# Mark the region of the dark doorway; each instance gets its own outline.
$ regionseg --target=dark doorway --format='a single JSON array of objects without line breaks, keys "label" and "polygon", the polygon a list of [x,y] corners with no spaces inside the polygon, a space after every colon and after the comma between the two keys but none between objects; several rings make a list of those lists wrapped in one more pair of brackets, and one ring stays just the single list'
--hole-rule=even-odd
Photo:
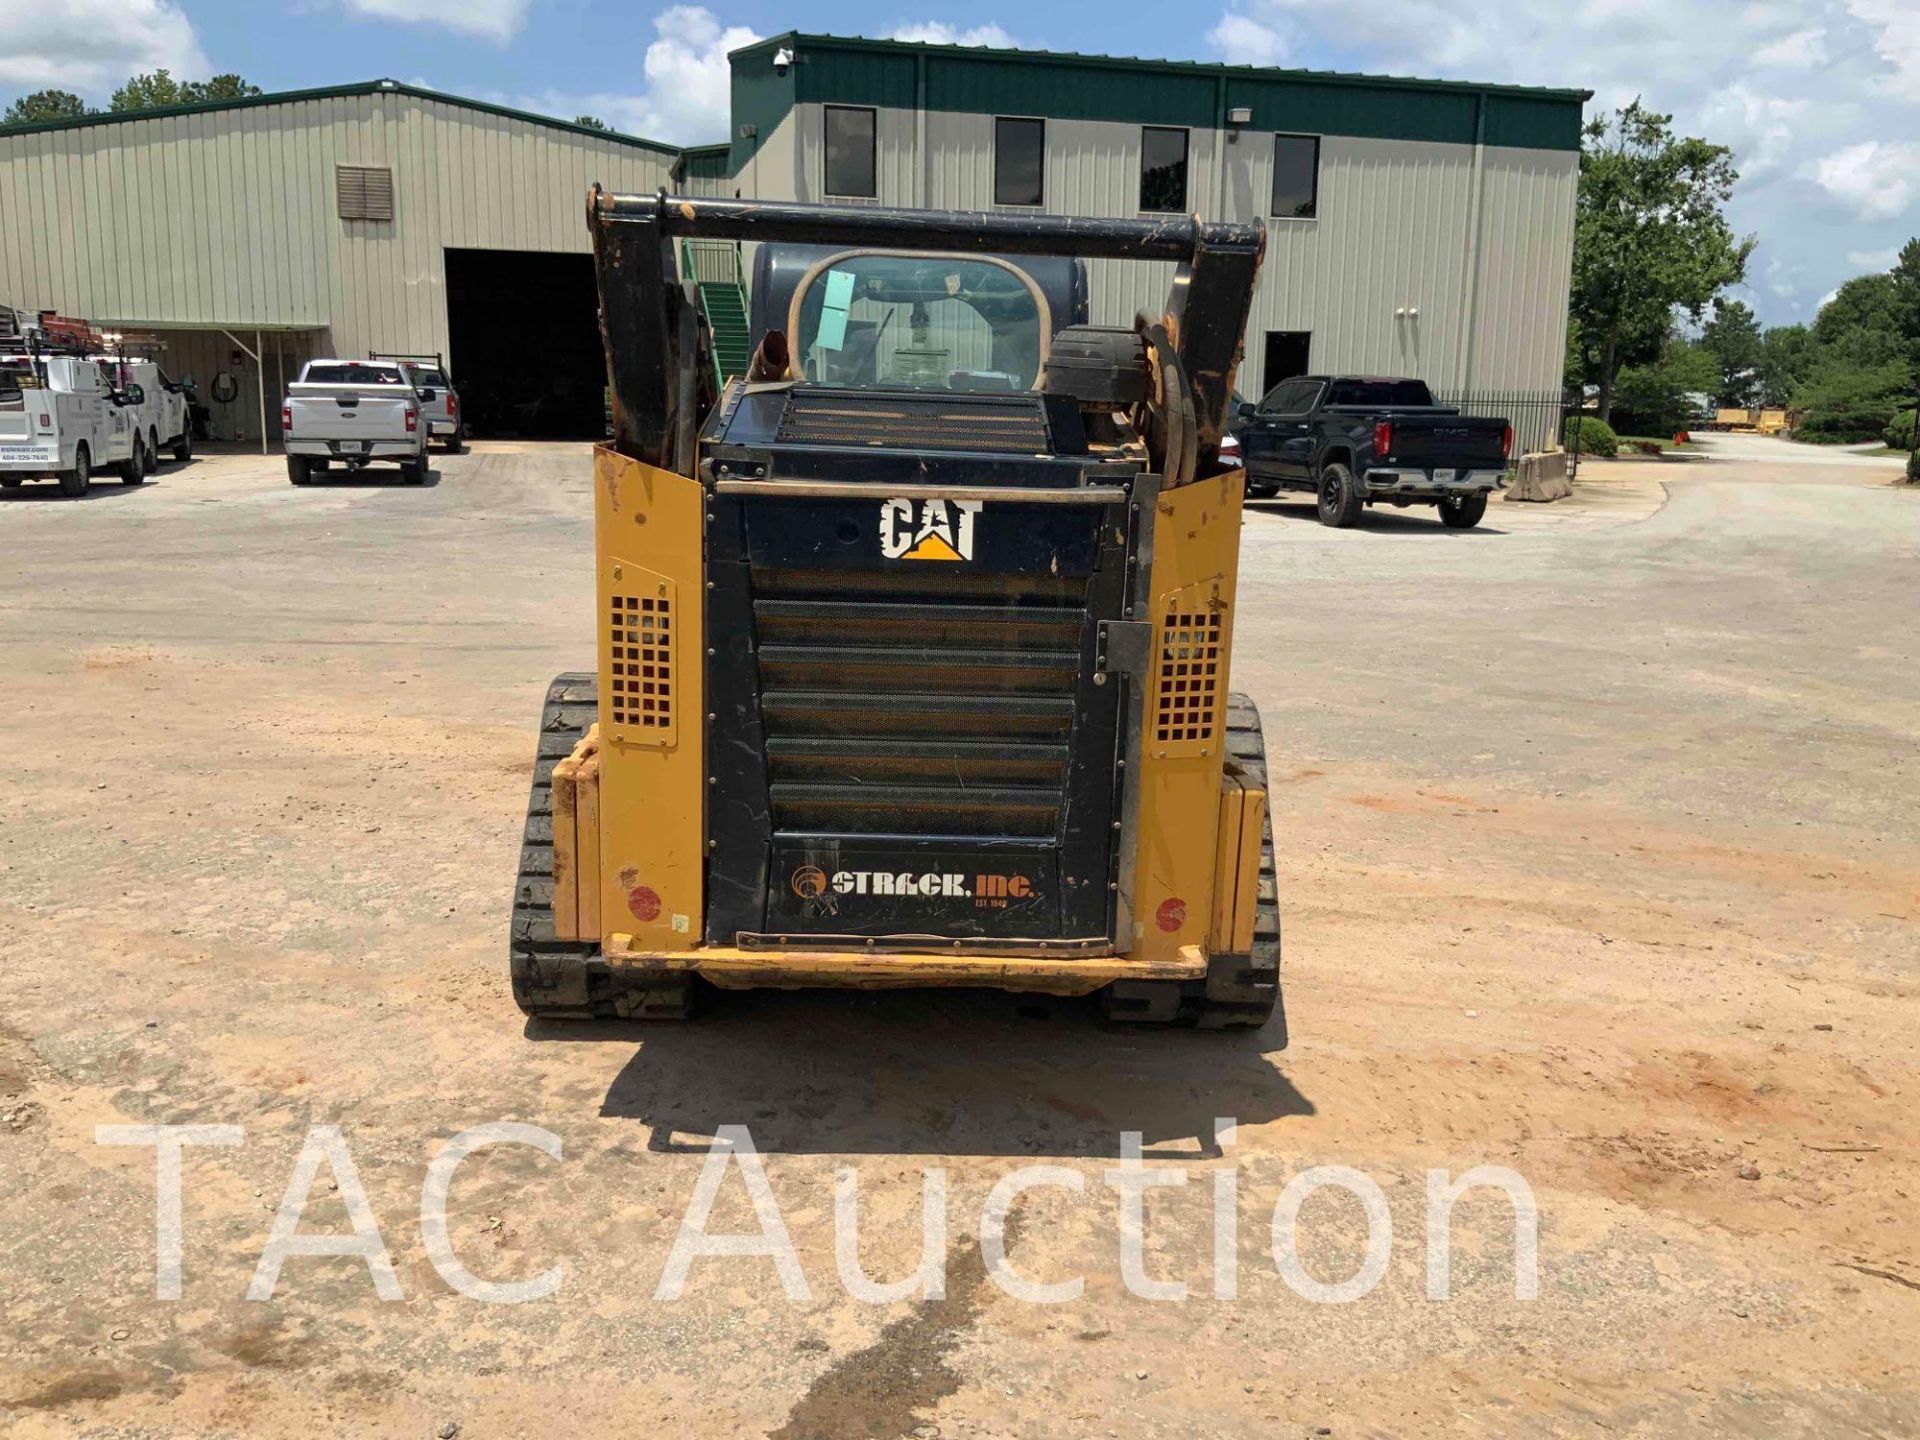
[{"label": "dark doorway", "polygon": [[471,434],[479,437],[598,439],[605,431],[605,363],[598,330],[596,285],[591,255],[452,249],[445,250],[451,372]]},{"label": "dark doorway", "polygon": [[1311,332],[1268,331],[1265,336],[1264,359],[1262,375],[1262,394],[1266,393],[1279,383],[1308,373]]}]

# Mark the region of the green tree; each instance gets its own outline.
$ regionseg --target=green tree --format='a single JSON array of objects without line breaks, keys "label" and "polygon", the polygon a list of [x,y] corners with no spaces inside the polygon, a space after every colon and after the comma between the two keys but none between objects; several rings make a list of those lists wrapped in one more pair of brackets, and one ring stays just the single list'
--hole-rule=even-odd
[{"label": "green tree", "polygon": [[1796,324],[1771,328],[1763,335],[1758,366],[1758,400],[1763,405],[1781,408],[1789,405],[1800,388],[1810,376],[1816,352],[1813,336],[1807,325]]},{"label": "green tree", "polygon": [[1610,416],[1616,380],[1623,365],[1657,360],[1665,345],[1673,313],[1681,310],[1696,320],[1723,289],[1742,280],[1755,240],[1735,237],[1723,213],[1737,177],[1730,149],[1696,138],[1674,136],[1670,118],[1634,103],[1589,123],[1583,136],[1570,307],[1579,325],[1583,374],[1573,378],[1598,384],[1598,416]]},{"label": "green tree", "polygon": [[578,126],[597,131],[610,131],[610,127],[598,117],[588,114],[576,116],[574,123]]},{"label": "green tree", "polygon": [[1892,419],[1913,397],[1909,370],[1902,357],[1871,365],[1857,365],[1839,356],[1824,360],[1795,396],[1795,403],[1803,412],[1796,436],[1810,440],[1843,444],[1880,439]]},{"label": "green tree", "polygon": [[0,127],[22,124],[31,124],[78,117],[91,113],[91,109],[80,96],[61,90],[47,89],[18,97],[0,117]]},{"label": "green tree", "polygon": [[125,112],[174,106],[186,103],[181,83],[175,80],[167,69],[161,68],[154,71],[134,75],[112,94],[109,108],[114,112]]},{"label": "green tree", "polygon": [[1686,427],[1697,407],[1696,396],[1712,396],[1722,376],[1719,362],[1705,344],[1672,335],[1653,362],[1622,368],[1615,386],[1616,410],[1630,424],[1627,433],[1665,435]]},{"label": "green tree", "polygon": [[1895,361],[1906,363],[1907,347],[1900,316],[1901,294],[1899,284],[1890,272],[1858,276],[1843,283],[1817,315],[1812,328],[1822,367],[1838,364],[1864,369]]},{"label": "green tree", "polygon": [[238,99],[260,94],[262,90],[235,73],[217,75],[205,81],[178,81],[164,68],[133,76],[112,95],[109,108],[116,113]]},{"label": "green tree", "polygon": [[1764,346],[1763,335],[1752,310],[1739,300],[1716,301],[1713,314],[1702,328],[1700,343],[1715,365],[1717,376],[1711,390],[1720,405],[1744,407],[1753,404],[1761,383],[1761,369]]},{"label": "green tree", "polygon": [[248,82],[238,74],[222,73],[202,82],[191,82],[181,87],[189,94],[189,103],[209,103],[246,98],[262,94],[261,88]]},{"label": "green tree", "polygon": [[1891,273],[1894,284],[1894,318],[1896,326],[1904,339],[1906,352],[1916,383],[1920,386],[1920,238],[1913,238],[1905,244]]}]

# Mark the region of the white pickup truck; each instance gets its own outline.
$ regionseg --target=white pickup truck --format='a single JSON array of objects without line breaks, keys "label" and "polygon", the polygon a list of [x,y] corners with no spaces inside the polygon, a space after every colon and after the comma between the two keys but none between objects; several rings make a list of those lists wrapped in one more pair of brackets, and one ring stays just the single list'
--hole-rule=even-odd
[{"label": "white pickup truck", "polygon": [[95,360],[79,355],[0,354],[0,487],[14,488],[31,479],[57,479],[62,493],[76,497],[86,494],[94,471],[113,465],[124,484],[135,485],[145,480],[147,448],[135,425],[145,396],[138,383],[117,391]]},{"label": "white pickup truck", "polygon": [[288,392],[282,408],[283,435],[290,480],[295,485],[307,485],[337,464],[354,473],[373,462],[397,462],[405,483],[424,484],[428,471],[428,425],[422,421],[422,401],[403,365],[390,361],[318,359],[307,362]]}]

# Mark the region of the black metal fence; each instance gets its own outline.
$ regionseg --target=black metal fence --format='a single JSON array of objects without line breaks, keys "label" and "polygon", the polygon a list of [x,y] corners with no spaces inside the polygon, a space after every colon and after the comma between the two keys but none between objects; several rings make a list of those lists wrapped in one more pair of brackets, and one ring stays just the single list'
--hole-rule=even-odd
[{"label": "black metal fence", "polygon": [[1457,407],[1466,415],[1505,417],[1514,429],[1514,459],[1526,453],[1543,451],[1562,444],[1568,407],[1567,397],[1560,392],[1470,389],[1437,393],[1435,398],[1438,403]]}]

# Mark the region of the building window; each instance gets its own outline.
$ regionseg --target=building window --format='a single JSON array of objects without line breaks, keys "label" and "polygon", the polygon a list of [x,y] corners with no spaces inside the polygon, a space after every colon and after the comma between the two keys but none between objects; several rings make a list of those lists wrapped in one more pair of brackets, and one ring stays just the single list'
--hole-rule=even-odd
[{"label": "building window", "polygon": [[1271,216],[1287,218],[1309,218],[1316,215],[1317,199],[1317,177],[1320,141],[1314,136],[1279,134],[1274,137],[1274,151]]},{"label": "building window", "polygon": [[1142,127],[1142,160],[1139,207],[1142,212],[1186,212],[1187,206],[1188,130],[1181,128]]},{"label": "building window", "polygon": [[994,203],[998,205],[1039,206],[1043,204],[1045,125],[1044,120],[1000,117],[995,120],[994,176]]},{"label": "building window", "polygon": [[876,110],[828,105],[825,109],[825,190],[830,196],[876,198]]},{"label": "building window", "polygon": [[340,165],[336,167],[336,185],[339,218],[349,220],[392,221],[394,217],[394,202],[392,172],[390,168]]}]

